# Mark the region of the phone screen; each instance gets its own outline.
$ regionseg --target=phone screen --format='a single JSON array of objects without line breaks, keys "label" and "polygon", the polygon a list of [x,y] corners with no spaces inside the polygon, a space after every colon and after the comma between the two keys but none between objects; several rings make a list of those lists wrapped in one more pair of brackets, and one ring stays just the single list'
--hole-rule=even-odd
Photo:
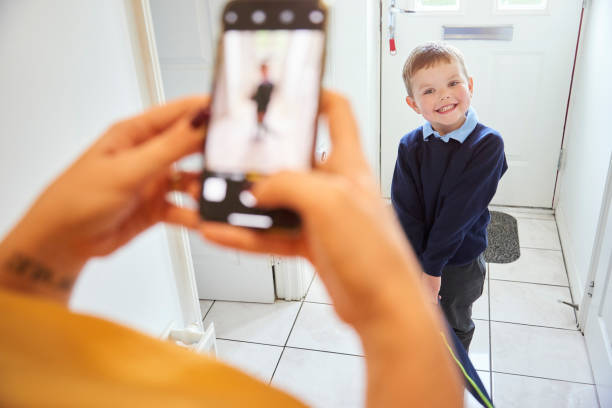
[{"label": "phone screen", "polygon": [[311,167],[320,88],[324,35],[321,30],[298,29],[294,30],[231,30],[223,32],[222,54],[215,83],[214,98],[206,142],[205,157],[205,166],[208,171],[223,174],[268,174],[287,169],[303,170]]},{"label": "phone screen", "polygon": [[204,219],[257,228],[297,228],[301,224],[298,215],[286,209],[273,209],[265,210],[257,208],[249,189],[254,181],[261,177],[283,170],[307,170],[312,166],[325,42],[325,12],[312,0],[291,1],[261,0],[230,2],[224,13],[224,28],[218,53],[211,110],[205,145],[200,212]]}]

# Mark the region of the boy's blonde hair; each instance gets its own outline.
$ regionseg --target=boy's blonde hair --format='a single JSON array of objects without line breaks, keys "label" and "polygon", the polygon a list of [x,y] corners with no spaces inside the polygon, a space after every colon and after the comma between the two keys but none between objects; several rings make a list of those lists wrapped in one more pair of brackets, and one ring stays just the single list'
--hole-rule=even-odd
[{"label": "boy's blonde hair", "polygon": [[452,63],[454,60],[458,62],[466,78],[469,78],[466,66],[462,52],[454,46],[440,42],[429,42],[418,46],[411,51],[404,65],[402,75],[409,96],[413,97],[411,85],[411,80],[415,73],[421,69],[428,68],[442,62]]}]

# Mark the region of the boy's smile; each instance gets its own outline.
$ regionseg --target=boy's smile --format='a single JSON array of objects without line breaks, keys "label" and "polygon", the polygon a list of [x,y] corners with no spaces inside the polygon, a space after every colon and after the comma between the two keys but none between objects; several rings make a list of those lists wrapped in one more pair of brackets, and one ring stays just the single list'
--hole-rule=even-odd
[{"label": "boy's smile", "polygon": [[473,92],[473,82],[471,77],[466,77],[457,61],[447,62],[442,61],[430,67],[421,69],[416,72],[411,80],[413,97],[407,96],[407,102],[414,110],[425,118],[441,136],[461,127],[465,120],[465,115],[470,105]]}]

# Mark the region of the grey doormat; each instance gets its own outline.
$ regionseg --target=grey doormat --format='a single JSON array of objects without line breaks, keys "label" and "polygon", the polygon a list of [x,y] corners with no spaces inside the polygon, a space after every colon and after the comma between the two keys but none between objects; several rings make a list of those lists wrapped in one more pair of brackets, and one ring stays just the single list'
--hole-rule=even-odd
[{"label": "grey doormat", "polygon": [[491,211],[491,221],[488,227],[488,246],[484,254],[486,262],[493,263],[510,263],[516,261],[520,256],[520,250],[518,234],[517,221],[514,217],[504,213],[495,211]]}]

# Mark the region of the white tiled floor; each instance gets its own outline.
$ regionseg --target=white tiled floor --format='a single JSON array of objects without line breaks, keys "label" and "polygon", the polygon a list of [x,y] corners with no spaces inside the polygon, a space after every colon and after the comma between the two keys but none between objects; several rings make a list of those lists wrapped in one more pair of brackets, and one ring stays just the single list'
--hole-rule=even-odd
[{"label": "white tiled floor", "polygon": [[217,339],[217,355],[226,362],[247,372],[266,382],[270,381],[282,352],[284,347],[267,345],[238,341]]},{"label": "white tiled floor", "polygon": [[290,347],[333,352],[356,355],[363,355],[361,344],[359,338],[351,327],[345,324],[336,316],[332,305],[312,303],[305,302],[296,321],[287,344]]},{"label": "white tiled floor", "polygon": [[470,347],[469,356],[476,370],[490,371],[490,341],[489,330],[490,322],[487,320],[480,320],[474,319],[476,329]]},{"label": "white tiled floor", "polygon": [[272,381],[272,385],[279,387],[296,396],[312,406],[317,407],[358,407],[363,406],[365,395],[364,391],[365,377],[365,366],[363,357],[309,350],[296,349],[287,347],[284,352]]},{"label": "white tiled floor", "polygon": [[300,302],[294,302],[278,301],[273,304],[261,304],[237,302],[215,301],[204,320],[204,326],[207,327],[210,322],[214,322],[217,338],[281,346],[285,346],[301,305]]},{"label": "white tiled floor", "polygon": [[[583,336],[576,328],[575,312],[559,300],[572,302],[554,217],[548,211],[511,208],[495,208],[517,217],[522,258],[510,265],[490,264],[484,294],[472,307],[476,330],[470,350],[470,356],[494,402],[496,407],[598,407]],[[362,407],[365,396],[365,368],[362,348],[355,332],[336,317],[325,289],[316,276],[303,302],[279,302],[269,305],[229,302],[200,301],[206,324],[214,320],[217,331],[219,358],[239,367],[261,379],[287,391],[314,407]],[[464,402],[469,408],[479,405],[467,394]]]}]

